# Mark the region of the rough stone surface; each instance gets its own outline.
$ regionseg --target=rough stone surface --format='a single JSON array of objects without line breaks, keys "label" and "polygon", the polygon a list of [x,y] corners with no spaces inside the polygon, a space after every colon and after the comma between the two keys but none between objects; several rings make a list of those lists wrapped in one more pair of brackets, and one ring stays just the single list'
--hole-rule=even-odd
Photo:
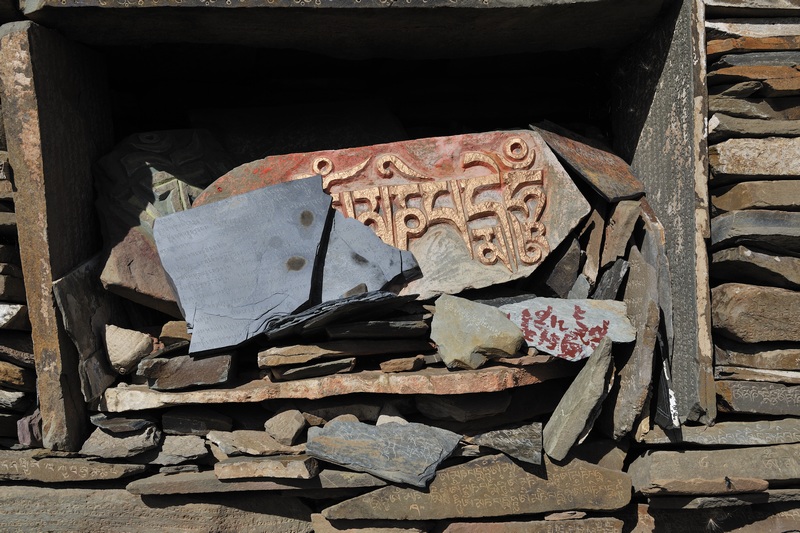
[{"label": "rough stone surface", "polygon": [[326,332],[331,339],[371,339],[423,337],[427,337],[430,331],[429,320],[422,319],[418,320],[403,320],[398,318],[394,320],[359,322],[337,325],[326,328]]},{"label": "rough stone surface", "polygon": [[189,461],[196,461],[205,459],[209,454],[204,439],[198,436],[189,435],[183,436],[165,435],[158,449],[152,452],[158,454],[147,462],[151,464],[162,465],[177,465]]},{"label": "rough stone surface", "polygon": [[601,340],[607,336],[613,341],[626,344],[636,339],[636,331],[628,317],[630,313],[624,302],[581,299],[571,300],[548,298],[533,298],[513,303],[500,305],[498,309],[514,323],[521,328],[528,345],[542,352],[573,361],[581,360],[590,356]]},{"label": "rough stone surface", "polygon": [[271,378],[275,381],[282,381],[299,380],[319,377],[339,373],[345,373],[350,372],[356,367],[357,358],[347,358],[321,362],[292,368],[284,367],[274,367],[270,368],[270,372]]},{"label": "rough stone surface", "polygon": [[4,331],[0,337],[0,360],[8,361],[19,366],[32,369],[35,368],[34,360],[33,345],[30,333]]},{"label": "rough stone surface", "polygon": [[707,48],[709,58],[723,54],[732,53],[762,52],[769,51],[791,51],[800,50],[800,40],[797,35],[790,35],[788,36],[756,37],[744,37],[725,39],[719,39],[709,40]]},{"label": "rough stone surface", "polygon": [[771,179],[794,179],[800,172],[800,165],[798,155],[800,151],[800,138],[786,138],[772,137],[761,139],[731,139],[709,147],[709,162],[711,170],[710,184],[716,186],[737,181],[745,181]]},{"label": "rough stone surface", "polygon": [[745,368],[741,367],[720,365],[715,365],[715,378],[718,380],[743,380],[757,382],[769,382],[789,384],[800,384],[800,372],[796,371]]},{"label": "rough stone surface", "polygon": [[264,480],[220,481],[213,471],[167,475],[160,474],[134,481],[127,485],[127,490],[133,494],[144,495],[193,494],[253,491],[292,491],[304,496],[310,494],[316,489],[321,489],[327,492],[327,497],[335,495],[337,490],[348,489],[371,488],[385,486],[386,482],[368,474],[325,469],[321,471],[316,478],[307,480]]},{"label": "rough stone surface", "polygon": [[663,498],[649,498],[649,506],[654,509],[704,509],[724,507],[732,507],[800,501],[800,490],[794,489],[773,489],[761,492],[745,494],[739,494],[732,496],[675,496]]},{"label": "rough stone surface", "polygon": [[21,391],[4,390],[0,389],[0,409],[4,410],[19,411],[24,411],[31,402],[33,400],[25,392]]},{"label": "rough stone surface", "polygon": [[158,336],[160,342],[167,346],[185,341],[191,341],[191,335],[188,331],[186,321],[170,321],[162,326],[160,334]]},{"label": "rough stone surface", "polygon": [[259,368],[265,368],[282,365],[300,364],[321,359],[326,359],[393,354],[430,352],[432,348],[427,339],[394,339],[392,340],[341,340],[325,342],[314,344],[298,344],[286,346],[271,347],[259,352],[258,357]]},{"label": "rough stone surface", "polygon": [[[450,467],[440,471],[425,493],[412,488],[386,487],[327,508],[322,513],[327,519],[371,519],[386,518],[398,520],[490,517],[578,509],[614,510],[625,506],[630,500],[630,480],[626,474],[600,468],[575,460],[561,467],[545,459],[546,477],[530,473],[503,455],[482,457],[461,465]],[[504,483],[481,483],[487,476],[492,479],[504,479]],[[578,484],[572,479],[582,475],[592,479]]]},{"label": "rough stone surface", "polygon": [[431,338],[437,345],[438,351],[448,368],[459,368],[476,369],[484,364],[488,357],[496,357],[506,355],[513,355],[521,349],[525,341],[521,330],[508,319],[505,313],[491,307],[461,298],[443,294],[436,300],[436,311],[433,318],[431,330]]},{"label": "rough stone surface", "polygon": [[204,357],[189,356],[179,356],[168,358],[155,358],[142,360],[138,365],[137,374],[148,378],[148,384],[152,389],[165,391],[183,389],[188,387],[223,384],[233,377],[233,354],[223,354]]},{"label": "rough stone surface", "polygon": [[539,421],[514,428],[491,431],[466,438],[467,441],[483,447],[489,448],[499,451],[516,460],[538,465],[542,464],[542,425]]},{"label": "rough stone surface", "polygon": [[31,331],[31,323],[29,319],[29,313],[27,305],[17,304],[0,303],[0,330],[8,330]]},{"label": "rough stone surface", "polygon": [[300,411],[296,409],[288,409],[277,414],[266,421],[264,426],[267,433],[282,445],[289,446],[294,445],[297,439],[307,426],[307,422]]},{"label": "rough stone surface", "polygon": [[157,448],[161,442],[162,438],[160,429],[154,426],[148,426],[141,430],[124,434],[116,434],[110,433],[100,428],[96,429],[84,443],[80,451],[83,455],[112,459],[121,458],[129,458],[144,452]]},{"label": "rough stone surface", "polygon": [[313,457],[303,456],[275,456],[266,458],[256,457],[237,457],[218,462],[214,466],[214,472],[218,479],[263,478],[310,479],[318,475],[319,467],[317,461]]},{"label": "rough stone surface", "polygon": [[800,386],[775,383],[757,383],[746,381],[717,381],[716,386],[720,410],[727,412],[746,413],[753,413],[782,416],[800,416]]},{"label": "rough stone surface", "polygon": [[795,290],[800,289],[800,258],[788,256],[783,256],[765,253],[742,246],[724,249],[713,254],[710,269],[712,277],[720,280],[746,282],[761,285],[767,285]]},{"label": "rough stone surface", "polygon": [[156,419],[150,415],[141,413],[138,417],[136,413],[131,413],[127,415],[110,416],[104,413],[96,413],[91,415],[90,420],[93,425],[103,429],[111,433],[126,433],[139,431],[151,426],[157,425]]},{"label": "rough stone surface", "polygon": [[794,343],[765,343],[745,344],[728,341],[723,338],[719,338],[716,347],[715,360],[717,364],[774,370],[795,370],[800,368],[800,344]]},{"label": "rough stone surface", "polygon": [[[123,464],[118,462],[112,463],[107,463],[78,458],[49,457],[40,454],[40,450],[27,450],[25,451],[0,451],[0,479],[12,480],[35,481],[50,483],[94,481],[120,478],[143,473],[146,468],[142,465]],[[5,485],[1,497],[5,497],[8,493],[6,489],[13,488]],[[9,507],[3,505],[3,512],[8,512]],[[8,523],[4,523],[4,527],[9,527]]]},{"label": "rough stone surface", "polygon": [[800,127],[795,120],[775,120],[753,119],[730,116],[722,113],[716,113],[709,121],[709,142],[718,142],[733,138],[795,137],[800,135]]},{"label": "rough stone surface", "polygon": [[305,451],[305,445],[287,446],[281,444],[264,431],[244,430],[238,430],[227,432],[212,430],[207,433],[206,438],[217,446],[227,455],[242,455],[265,456],[285,454],[298,454]]},{"label": "rough stone surface", "polygon": [[[735,492],[737,488],[727,486],[723,477],[779,482],[796,480],[800,473],[800,464],[797,460],[800,444],[787,444],[775,446],[708,450],[661,451],[649,452],[633,461],[629,469],[635,491],[653,494],[659,492],[659,487],[671,482],[685,483],[687,487],[696,482],[699,490],[693,494],[710,494],[707,488],[699,488],[706,483],[720,488],[716,493]],[[755,492],[758,490],[750,490],[744,492]],[[767,490],[765,485],[761,490]]]},{"label": "rough stone surface", "polygon": [[604,337],[584,367],[579,373],[561,400],[544,428],[543,435],[543,444],[545,452],[553,459],[560,461],[566,457],[573,445],[583,440],[592,428],[595,420],[599,414],[602,404],[612,385],[614,368],[611,350],[612,344],[608,337]]},{"label": "rough stone surface", "polygon": [[[649,531],[653,531],[658,523],[658,529],[670,533],[687,532],[686,516],[690,516],[693,524],[712,524],[723,531],[739,533],[777,531],[787,532],[797,528],[798,521],[800,521],[800,510],[793,501],[781,504],[748,505],[733,509],[723,507],[710,509],[684,510],[649,508],[645,506],[639,508],[639,523]],[[767,497],[765,492],[751,495],[741,495],[749,498],[761,495],[762,501]]]},{"label": "rough stone surface", "polygon": [[142,359],[153,351],[154,347],[153,337],[145,333],[112,325],[106,325],[104,335],[106,351],[111,365],[119,374],[125,374],[131,371]]},{"label": "rough stone surface", "polygon": [[709,96],[709,110],[713,113],[721,113],[726,115],[748,119],[775,120],[781,121],[788,120],[797,120],[800,116],[800,98],[793,97],[779,98],[774,99],[770,98],[765,99],[753,98],[733,98],[722,96]]},{"label": "rough stone surface", "polygon": [[641,206],[639,201],[631,201],[629,200],[620,202],[614,206],[605,229],[605,233],[600,266],[605,267],[620,258],[625,256],[627,245],[641,212]]},{"label": "rough stone surface", "polygon": [[418,355],[413,357],[393,359],[386,361],[380,363],[380,368],[382,372],[390,373],[399,372],[409,372],[419,370],[425,366],[425,360],[423,355]]},{"label": "rough stone surface", "polygon": [[543,264],[536,277],[541,280],[542,285],[550,292],[561,298],[566,298],[578,276],[582,255],[579,241],[575,238],[570,238],[561,245]]},{"label": "rough stone surface", "polygon": [[445,368],[426,368],[414,373],[387,374],[379,371],[364,371],[351,374],[340,374],[304,380],[274,383],[257,380],[229,389],[211,389],[181,392],[167,392],[155,391],[143,386],[112,387],[106,390],[100,405],[101,410],[111,412],[159,408],[176,405],[260,402],[264,400],[298,398],[316,399],[356,393],[407,394],[434,394],[441,395],[499,391],[543,382],[552,379],[574,375],[574,370],[571,366],[548,362],[522,367],[508,367],[496,366],[455,374]]},{"label": "rough stone surface", "polygon": [[765,1],[761,0],[711,0],[706,3],[714,13],[715,9],[726,4],[730,7],[738,7],[748,13],[750,18],[729,18],[721,20],[707,20],[705,26],[710,39],[717,39],[743,37],[752,37],[756,38],[789,36],[800,34],[800,22],[789,18],[755,18],[756,13],[754,9],[768,5],[786,7],[791,6],[792,0]]},{"label": "rough stone surface", "polygon": [[32,371],[4,361],[0,361],[0,386],[16,390],[27,392],[34,392],[36,389],[36,374]]},{"label": "rough stone surface", "polygon": [[311,456],[358,471],[363,471],[391,481],[424,487],[434,478],[438,465],[452,453],[460,440],[460,436],[448,431],[419,424],[386,424],[379,426],[372,426],[358,422],[335,422],[331,421],[322,428],[312,427],[308,433],[307,453]]},{"label": "rough stone surface", "polygon": [[758,446],[780,444],[800,443],[800,420],[792,418],[778,420],[717,422],[714,426],[684,426],[679,430],[665,432],[656,426],[643,436],[642,441],[649,445],[680,443],[685,443],[702,446]]},{"label": "rough stone surface", "polygon": [[800,293],[780,288],[754,286],[737,283],[727,283],[712,289],[712,319],[715,331],[719,334],[739,342],[752,343],[770,341],[800,341]]},{"label": "rough stone surface", "polygon": [[165,434],[170,435],[195,435],[204,436],[211,430],[230,431],[232,427],[232,420],[228,417],[212,410],[197,406],[186,406],[182,407],[177,407],[164,412],[161,420],[162,428]]},{"label": "rough stone surface", "polygon": [[25,486],[5,486],[0,497],[0,516],[6,529],[22,531],[37,528],[46,531],[84,531],[90,523],[94,531],[121,531],[131,528],[131,521],[135,518],[136,530],[197,532],[210,531],[268,531],[272,533],[311,533],[310,510],[295,498],[278,498],[266,500],[259,494],[219,495],[206,501],[181,496],[161,497],[157,501],[145,500],[123,489],[107,488],[98,489],[60,488],[56,489]]},{"label": "rough stone surface", "polygon": [[[198,200],[198,204],[212,202],[274,183],[319,174],[323,174],[323,189],[334,197],[334,206],[347,217],[370,223],[384,242],[413,253],[424,275],[404,288],[405,293],[430,297],[440,293],[456,293],[468,288],[480,288],[530,275],[544,258],[560,243],[588,212],[588,205],[569,176],[538,134],[530,131],[518,130],[446,137],[416,140],[337,151],[326,151],[270,157],[241,166],[216,181]],[[495,218],[490,230],[477,227],[488,215]],[[407,200],[420,195],[425,198],[417,208]],[[524,215],[524,223],[511,218],[516,210]],[[514,191],[501,188],[512,180],[515,184]],[[354,207],[365,203],[372,207],[363,212]],[[467,188],[455,192],[455,180]]]},{"label": "rough stone surface", "polygon": [[444,529],[443,533],[559,533],[563,531],[570,531],[578,533],[606,533],[623,532],[624,521],[615,518],[587,518],[570,520],[566,522],[544,520],[499,522],[495,523],[487,522],[470,523],[466,522],[458,522],[450,524]]},{"label": "rough stone surface", "polygon": [[795,255],[800,254],[800,212],[791,212],[772,210],[745,210],[726,213],[713,219],[711,227],[711,240],[712,250],[739,245],[753,246],[783,254],[787,252]]},{"label": "rough stone surface", "polygon": [[492,394],[468,394],[441,396],[427,395],[419,395],[414,398],[416,409],[425,416],[434,420],[451,420],[463,422],[499,415],[506,411],[511,401],[511,396],[505,391]]},{"label": "rough stone surface", "polygon": [[332,523],[320,514],[316,513],[311,515],[311,521],[315,533],[425,533],[428,529],[427,525],[412,528],[408,522],[399,523],[395,521],[369,521],[367,526],[363,526],[361,522],[345,521],[343,522],[353,526],[352,528],[347,525],[342,525],[342,521],[336,521]]}]

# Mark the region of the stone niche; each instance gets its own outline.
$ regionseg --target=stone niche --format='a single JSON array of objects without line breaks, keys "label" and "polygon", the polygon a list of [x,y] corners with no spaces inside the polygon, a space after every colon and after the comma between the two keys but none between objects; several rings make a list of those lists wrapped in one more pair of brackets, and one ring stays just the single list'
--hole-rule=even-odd
[{"label": "stone niche", "polygon": [[122,139],[139,132],[201,128],[208,130],[231,156],[231,167],[271,155],[337,149],[428,137],[520,128],[545,120],[569,126],[588,137],[609,140],[645,184],[652,208],[664,225],[670,265],[674,328],[671,356],[678,414],[682,421],[711,422],[715,416],[705,243],[708,233],[706,170],[704,161],[702,61],[691,60],[702,54],[698,3],[687,0],[511,0],[346,0],[314,1],[265,0],[145,2],[44,0],[24,3],[24,21],[3,25],[0,78],[10,158],[18,190],[18,220],[35,353],[45,448],[77,450],[89,431],[77,370],[79,357],[57,314],[53,293],[42,290],[101,250],[101,232],[95,214],[92,165]]}]

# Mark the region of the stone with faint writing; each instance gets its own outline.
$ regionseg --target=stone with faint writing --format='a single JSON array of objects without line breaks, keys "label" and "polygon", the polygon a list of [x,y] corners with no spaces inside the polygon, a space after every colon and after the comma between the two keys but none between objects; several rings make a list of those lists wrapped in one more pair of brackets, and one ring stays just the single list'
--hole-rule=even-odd
[{"label": "stone with faint writing", "polygon": [[308,431],[307,453],[311,456],[357,471],[367,472],[387,480],[424,488],[435,476],[438,465],[452,453],[460,440],[460,436],[448,431],[415,423],[403,424],[390,423],[379,426],[373,426],[357,422],[332,422],[322,428],[312,427]]},{"label": "stone with faint writing", "polygon": [[146,356],[154,350],[154,339],[149,335],[139,331],[123,328],[113,325],[106,325],[104,333],[105,348],[112,367],[120,374],[127,374]]},{"label": "stone with faint writing", "polygon": [[715,362],[721,365],[727,365],[751,368],[757,368],[773,370],[794,370],[800,368],[800,343],[756,343],[748,344],[731,341],[718,336],[715,340],[716,345],[715,354]]},{"label": "stone with faint writing", "polygon": [[721,250],[713,254],[710,266],[710,274],[713,279],[736,282],[746,282],[795,290],[800,289],[800,258],[783,255],[776,255],[753,250],[743,246]]},{"label": "stone with faint writing", "polygon": [[782,444],[800,443],[800,419],[789,418],[774,420],[734,421],[717,422],[714,426],[682,426],[679,430],[665,431],[656,426],[643,436],[642,441],[649,445],[663,445],[677,443],[685,443],[700,446],[756,446]]},{"label": "stone with faint writing", "polygon": [[[792,482],[800,477],[800,463],[797,459],[800,448],[800,444],[785,444],[774,446],[763,446],[707,450],[649,451],[636,459],[631,464],[629,470],[636,491],[647,493],[658,493],[660,486],[669,482],[678,481],[686,484],[708,482],[719,487],[721,493],[736,491],[736,486],[728,486],[723,477],[760,480],[771,483]],[[707,487],[694,494],[710,493]]]},{"label": "stone with faint writing", "polygon": [[614,367],[611,348],[612,344],[608,337],[604,337],[561,400],[544,428],[543,435],[543,444],[545,452],[552,458],[559,461],[565,458],[574,444],[582,442],[591,430],[612,384]]},{"label": "stone with faint writing", "polygon": [[724,412],[749,413],[784,416],[800,416],[800,385],[787,385],[779,383],[768,383],[744,381],[716,381],[716,390],[719,409]]},{"label": "stone with faint writing", "polygon": [[532,298],[527,300],[501,305],[498,309],[509,316],[510,320],[521,328],[528,344],[542,352],[573,361],[577,361],[589,357],[603,338],[607,336],[614,342],[625,343],[633,341],[636,337],[636,332],[628,317],[626,304],[622,302],[598,300],[569,300],[553,298]]},{"label": "stone with faint writing", "polygon": [[431,338],[437,345],[438,352],[448,368],[476,369],[485,364],[487,358],[513,355],[520,351],[525,341],[522,332],[503,312],[489,306],[450,295],[442,295],[436,301],[436,308],[431,327]]},{"label": "stone with faint writing", "polygon": [[787,341],[796,342],[800,341],[800,292],[780,288],[749,285],[738,283],[727,283],[716,287],[711,291],[712,305],[712,324],[716,333],[739,342],[751,343],[773,341]]},{"label": "stone with faint writing", "polygon": [[475,523],[457,522],[450,524],[444,529],[443,533],[564,533],[568,531],[576,533],[622,533],[624,522],[617,518],[604,517],[598,518],[571,519],[567,522],[547,520],[514,521],[506,522],[479,522]]},{"label": "stone with faint writing", "polygon": [[108,459],[129,458],[156,448],[161,444],[162,436],[161,430],[155,426],[147,426],[141,430],[122,434],[116,434],[106,431],[101,428],[96,428],[84,443],[80,451],[82,455],[99,457]]},{"label": "stone with faint writing", "polygon": [[712,251],[740,245],[755,247],[772,251],[781,255],[797,255],[800,251],[800,212],[794,212],[763,209],[765,210],[748,210],[732,211],[715,217],[711,222],[711,247]]},{"label": "stone with faint writing", "polygon": [[429,297],[442,292],[456,293],[468,288],[478,288],[528,276],[580,221],[589,210],[589,206],[555,156],[535,132],[519,130],[424,139],[336,151],[327,151],[270,157],[238,167],[212,184],[197,201],[197,205],[213,202],[274,183],[321,174],[325,191],[332,195],[334,207],[349,218],[354,218],[371,227],[385,243],[413,253],[424,277],[407,285],[406,292]]},{"label": "stone with faint writing", "polygon": [[281,444],[265,431],[245,430],[226,431],[210,430],[205,437],[220,448],[226,455],[242,455],[265,456],[303,453],[306,448],[304,444],[289,446]]},{"label": "stone with faint writing", "polygon": [[511,397],[507,390],[495,393],[486,394],[434,395],[417,395],[414,400],[416,408],[423,415],[434,420],[451,420],[461,422],[465,422],[498,415],[506,411],[511,401]]},{"label": "stone with faint writing", "polygon": [[104,231],[104,237],[110,250],[101,278],[105,287],[112,292],[175,316],[178,310],[173,291],[159,259],[152,233],[154,219],[188,209],[205,186],[232,168],[228,156],[208,132],[203,130],[173,130],[167,131],[140,133],[128,137],[118,144],[113,151],[98,161],[96,183],[98,194],[97,205]]},{"label": "stone with faint writing", "polygon": [[220,479],[269,478],[304,479],[311,479],[319,473],[319,464],[315,458],[304,455],[293,456],[249,457],[237,457],[218,462],[214,466],[215,475]]},{"label": "stone with faint writing", "polygon": [[490,431],[466,438],[467,441],[483,447],[490,448],[502,452],[516,460],[538,465],[542,463],[542,423],[534,422],[513,428]]},{"label": "stone with faint writing", "polygon": [[[10,480],[37,481],[48,483],[59,482],[67,483],[85,481],[94,481],[121,478],[142,473],[145,469],[144,465],[138,465],[118,463],[107,463],[78,458],[47,457],[39,455],[40,450],[16,451],[0,451],[0,479]],[[4,527],[8,526],[6,521]]]},{"label": "stone with faint writing", "polygon": [[228,353],[202,357],[189,355],[166,358],[156,358],[144,359],[138,364],[137,375],[146,377],[151,388],[157,390],[176,390],[198,386],[223,384],[233,378],[233,354]]},{"label": "stone with faint writing", "polygon": [[[505,516],[577,509],[592,510],[613,510],[623,508],[630,500],[631,481],[627,474],[600,468],[578,460],[559,466],[546,459],[542,467],[531,467],[533,474],[503,455],[480,457],[466,463],[441,470],[424,493],[412,488],[386,487],[332,506],[322,512],[329,519],[374,519],[385,518],[398,520],[413,519],[431,520]],[[486,482],[501,479],[503,483]]]}]

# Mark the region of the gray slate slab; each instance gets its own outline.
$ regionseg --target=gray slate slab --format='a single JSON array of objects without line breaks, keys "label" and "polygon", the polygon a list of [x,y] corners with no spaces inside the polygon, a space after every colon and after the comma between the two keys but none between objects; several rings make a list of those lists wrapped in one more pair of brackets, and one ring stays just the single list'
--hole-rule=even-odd
[{"label": "gray slate slab", "polygon": [[129,413],[125,415],[109,415],[105,413],[95,413],[90,416],[90,420],[93,425],[112,433],[123,433],[139,431],[151,426],[157,425],[157,420],[150,415],[142,414],[138,417],[136,413]]},{"label": "gray slate slab", "polygon": [[623,283],[627,275],[629,267],[629,263],[623,259],[617,259],[611,267],[603,272],[600,276],[595,289],[592,295],[592,299],[603,300],[617,300]]},{"label": "gray slate slab", "polygon": [[467,438],[468,442],[481,446],[497,450],[516,460],[538,465],[542,463],[542,423],[535,422],[515,428],[496,430],[480,434]]},{"label": "gray slate slab", "polygon": [[800,212],[790,212],[770,210],[746,210],[729,212],[714,218],[711,223],[711,242],[712,250],[738,245],[753,246],[778,252],[788,252],[794,254],[800,254]]},{"label": "gray slate slab", "polygon": [[379,426],[373,426],[357,422],[332,421],[322,428],[312,427],[308,431],[307,453],[311,456],[358,471],[364,471],[391,481],[424,487],[434,478],[438,465],[452,453],[461,437],[453,432],[414,423],[404,424],[390,423]]},{"label": "gray slate slab", "polygon": [[356,358],[347,358],[289,368],[283,367],[274,367],[269,370],[274,381],[284,381],[297,380],[318,377],[339,373],[350,372],[355,368],[356,362]]},{"label": "gray slate slab", "polygon": [[800,288],[800,258],[766,253],[743,246],[721,250],[713,254],[710,266],[710,274],[712,278],[719,280],[743,282],[784,288],[796,290]]},{"label": "gray slate slab", "polygon": [[778,383],[767,383],[743,381],[717,381],[716,386],[720,411],[742,413],[752,413],[783,416],[800,416],[800,385],[786,385]]},{"label": "gray slate slab", "polygon": [[234,377],[233,354],[221,354],[204,357],[199,357],[190,355],[167,358],[155,358],[142,360],[138,365],[137,374],[147,378],[150,388],[157,390],[177,390],[197,386],[225,384]]},{"label": "gray slate slab", "polygon": [[800,442],[800,419],[790,418],[775,420],[737,421],[718,422],[713,426],[684,426],[678,430],[665,432],[656,426],[642,437],[642,441],[648,445],[661,445],[687,443],[698,446],[754,446],[796,443]]},{"label": "gray slate slab", "polygon": [[292,181],[261,189],[158,219],[154,226],[154,235],[162,262],[177,291],[182,310],[192,330],[190,353],[236,345],[266,330],[269,319],[293,311],[309,300],[317,252],[330,210],[331,199],[322,190],[321,176]]}]

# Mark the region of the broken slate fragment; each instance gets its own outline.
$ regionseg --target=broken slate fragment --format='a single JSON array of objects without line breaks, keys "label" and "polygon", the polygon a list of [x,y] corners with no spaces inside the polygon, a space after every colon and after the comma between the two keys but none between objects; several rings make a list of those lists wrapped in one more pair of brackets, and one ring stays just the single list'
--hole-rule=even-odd
[{"label": "broken slate fragment", "polygon": [[617,300],[624,280],[628,272],[629,264],[625,259],[617,259],[611,267],[602,273],[591,299],[602,300]]},{"label": "broken slate fragment", "polygon": [[523,332],[510,321],[504,313],[490,306],[446,294],[439,297],[436,302],[436,311],[432,320],[431,339],[438,345],[438,351],[448,368],[477,369],[485,363],[488,357],[510,356],[518,353],[524,344]]},{"label": "broken slate fragment", "polygon": [[608,337],[604,337],[584,367],[577,376],[561,400],[544,428],[543,436],[544,450],[552,458],[560,462],[565,458],[574,444],[582,442],[591,429],[602,407],[602,403],[609,391],[613,380],[614,367],[611,352],[612,344]]},{"label": "broken slate fragment", "polygon": [[542,464],[542,425],[539,421],[515,428],[496,430],[465,438],[465,441],[502,452],[508,456],[517,460],[537,465]]},{"label": "broken slate fragment", "polygon": [[113,434],[100,428],[96,429],[84,443],[80,451],[81,455],[92,456],[110,459],[123,458],[128,458],[156,448],[161,442],[161,431],[155,426],[148,426],[141,430],[124,434]]},{"label": "broken slate fragment", "polygon": [[154,226],[154,235],[162,262],[177,291],[179,303],[192,331],[191,352],[234,346],[266,330],[270,319],[292,312],[309,300],[317,252],[330,211],[331,199],[323,191],[320,176],[282,183],[157,219]]},{"label": "broken slate fragment", "polygon": [[154,347],[153,338],[146,333],[118,327],[114,325],[105,325],[105,345],[111,365],[118,373],[125,374],[131,371],[143,358],[151,353]]},{"label": "broken slate fragment", "polygon": [[223,384],[232,378],[233,354],[222,354],[204,357],[198,357],[189,355],[166,358],[154,358],[141,360],[138,367],[137,375],[147,377],[150,388],[157,390],[175,390],[198,386]]},{"label": "broken slate fragment", "polygon": [[552,298],[532,298],[527,300],[502,305],[497,309],[509,316],[510,320],[521,328],[528,344],[542,352],[569,360],[576,361],[589,357],[604,337],[608,336],[613,342],[627,343],[636,339],[636,331],[628,318],[626,304],[618,301],[581,299],[571,300]]},{"label": "broken slate fragment", "polygon": [[408,320],[396,319],[394,320],[359,322],[337,325],[326,328],[326,332],[331,339],[375,339],[396,338],[427,337],[431,328],[427,320]]},{"label": "broken slate fragment", "polygon": [[265,431],[277,441],[281,444],[288,446],[295,444],[296,440],[307,426],[307,422],[300,411],[296,409],[288,409],[273,416],[265,422]]},{"label": "broken slate fragment", "polygon": [[326,359],[380,355],[391,355],[407,353],[416,353],[433,351],[430,343],[425,339],[417,339],[346,340],[342,340],[323,342],[316,344],[298,344],[286,346],[270,347],[258,353],[258,363],[260,368],[268,368],[273,366],[305,363],[320,359]]},{"label": "broken slate fragment", "polygon": [[413,357],[393,359],[386,361],[380,363],[380,368],[382,372],[390,373],[399,372],[409,372],[419,370],[425,366],[425,356],[421,355],[418,355]]},{"label": "broken slate fragment", "polygon": [[297,456],[247,457],[236,457],[221,461],[214,465],[214,472],[218,479],[269,478],[298,479],[310,479],[316,477],[319,471],[317,459],[304,455]]},{"label": "broken slate fragment", "polygon": [[307,453],[311,456],[357,471],[367,472],[387,480],[424,488],[436,474],[436,467],[453,452],[460,439],[459,435],[445,430],[414,423],[404,424],[391,423],[378,426],[373,426],[357,422],[329,422],[324,428],[311,427],[308,433]]},{"label": "broken slate fragment", "polygon": [[326,376],[339,373],[346,373],[352,371],[355,367],[357,359],[355,358],[342,359],[317,363],[296,367],[274,367],[270,368],[270,373],[274,381],[285,381],[298,380]]},{"label": "broken slate fragment", "polygon": [[287,446],[281,444],[264,431],[245,430],[227,431],[212,430],[207,433],[206,438],[219,447],[222,452],[227,455],[239,455],[244,454],[248,455],[263,456],[287,454],[298,454],[305,451],[305,445]]}]

